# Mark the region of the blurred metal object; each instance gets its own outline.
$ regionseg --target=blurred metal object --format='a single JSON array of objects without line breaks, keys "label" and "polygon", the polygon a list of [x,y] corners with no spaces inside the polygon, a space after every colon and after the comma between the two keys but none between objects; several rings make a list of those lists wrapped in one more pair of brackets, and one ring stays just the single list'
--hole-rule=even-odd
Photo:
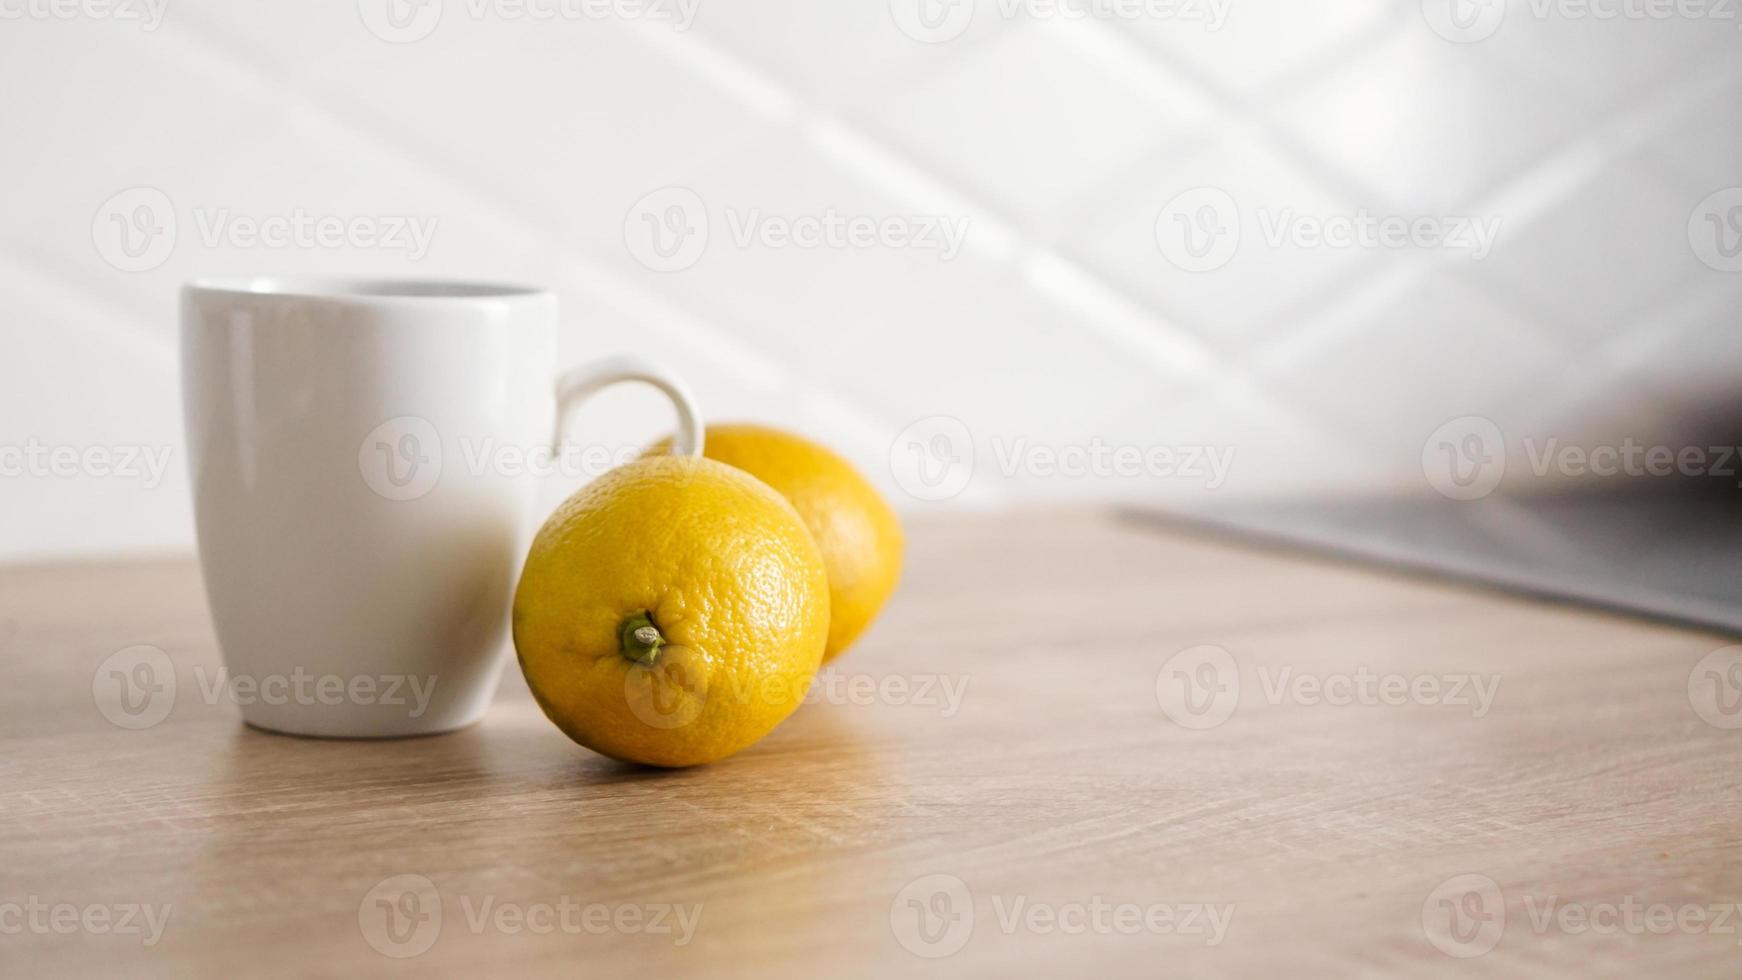
[{"label": "blurred metal object", "polygon": [[1470,503],[1417,497],[1240,505],[1186,515],[1131,510],[1132,519],[1201,529],[1421,573],[1454,578],[1523,594],[1610,609],[1660,620],[1742,634],[1742,521],[1736,520],[1742,494],[1680,480],[1649,491],[1603,491],[1491,497]]}]

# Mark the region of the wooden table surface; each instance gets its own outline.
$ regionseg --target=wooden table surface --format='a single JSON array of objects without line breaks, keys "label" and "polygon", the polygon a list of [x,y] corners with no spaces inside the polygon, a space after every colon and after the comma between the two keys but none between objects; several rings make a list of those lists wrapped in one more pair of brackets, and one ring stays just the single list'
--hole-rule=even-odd
[{"label": "wooden table surface", "polygon": [[[540,716],[513,666],[485,722],[460,734],[382,743],[299,740],[251,731],[201,687],[218,658],[192,562],[24,566],[0,574],[0,975],[463,975],[708,976],[1738,976],[1742,964],[1742,737],[1716,697],[1727,674],[1726,638],[1197,538],[1100,513],[1049,512],[915,521],[905,582],[881,621],[807,705],[763,743],[725,763],[676,773],[624,767],[574,746]],[[173,661],[178,693],[163,722],[137,731],[113,724],[121,686],[97,670],[118,649],[159,646]]]}]

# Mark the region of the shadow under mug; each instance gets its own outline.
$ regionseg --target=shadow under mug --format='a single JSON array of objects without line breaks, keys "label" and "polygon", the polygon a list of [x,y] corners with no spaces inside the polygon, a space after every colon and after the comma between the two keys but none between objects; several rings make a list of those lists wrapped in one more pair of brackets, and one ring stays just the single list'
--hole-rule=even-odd
[{"label": "shadow under mug", "polygon": [[624,380],[651,383],[670,398],[678,413],[677,451],[700,455],[704,423],[684,383],[667,369],[639,358],[612,357],[569,370],[552,382],[558,322],[556,297],[548,290],[468,282],[248,278],[188,283],[181,293],[181,348],[184,413],[202,571],[231,696],[251,726],[278,732],[323,737],[394,737],[450,731],[478,721],[494,693],[505,655],[512,590],[532,527],[535,481],[524,469],[491,465],[478,447],[503,446],[534,452],[558,446],[567,412],[599,389]]}]

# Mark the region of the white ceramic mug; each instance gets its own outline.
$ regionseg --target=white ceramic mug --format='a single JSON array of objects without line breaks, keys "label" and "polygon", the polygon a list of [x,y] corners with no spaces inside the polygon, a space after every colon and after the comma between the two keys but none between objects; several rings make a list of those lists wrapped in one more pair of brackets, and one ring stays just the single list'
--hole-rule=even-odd
[{"label": "white ceramic mug", "polygon": [[629,379],[658,386],[678,408],[678,449],[699,454],[703,422],[682,381],[654,363],[620,356],[573,369],[551,384],[558,306],[550,291],[488,284],[258,278],[190,283],[182,290],[182,381],[189,461],[204,582],[227,673],[225,690],[250,725],[278,732],[327,737],[390,737],[450,731],[478,720],[492,696],[506,651],[506,622],[513,587],[532,528],[534,480],[524,469],[478,464],[478,447],[494,445],[534,451],[559,441],[566,412],[600,387]]}]

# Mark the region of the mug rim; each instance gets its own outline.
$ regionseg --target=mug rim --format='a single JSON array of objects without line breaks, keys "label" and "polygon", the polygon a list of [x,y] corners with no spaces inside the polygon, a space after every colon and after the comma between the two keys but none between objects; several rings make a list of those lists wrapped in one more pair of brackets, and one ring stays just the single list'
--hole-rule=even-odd
[{"label": "mug rim", "polygon": [[182,290],[189,294],[266,299],[321,300],[341,302],[398,304],[482,300],[498,301],[548,296],[551,290],[523,284],[447,278],[401,278],[282,275],[246,275],[242,276],[205,277],[186,282]]}]

